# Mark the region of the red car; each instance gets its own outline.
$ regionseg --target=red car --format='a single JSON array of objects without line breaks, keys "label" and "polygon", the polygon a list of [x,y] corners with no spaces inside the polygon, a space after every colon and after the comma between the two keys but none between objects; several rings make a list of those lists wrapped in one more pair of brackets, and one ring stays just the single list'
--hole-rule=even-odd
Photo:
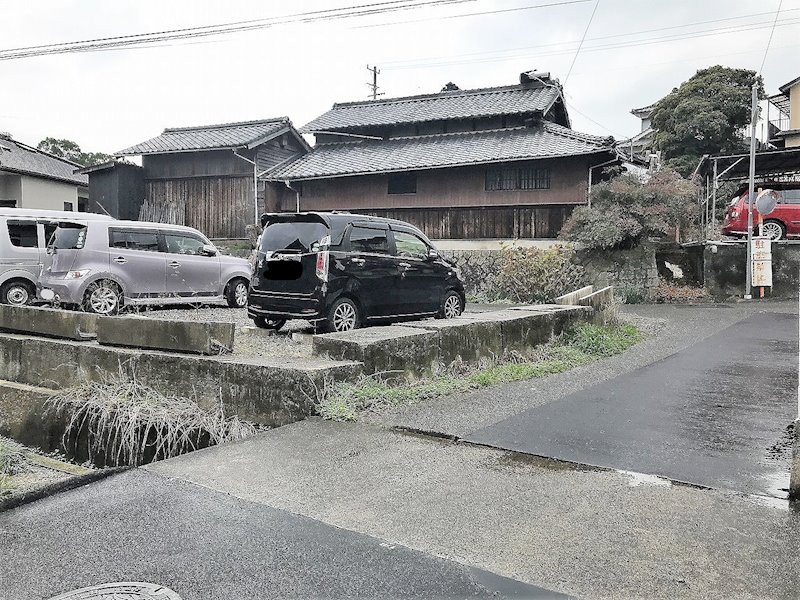
[{"label": "red car", "polygon": [[[770,237],[774,240],[786,239],[788,237],[800,236],[800,189],[777,189],[781,186],[776,185],[770,188],[779,192],[780,198],[776,207],[772,213],[763,217],[763,234]],[[734,198],[727,208],[721,230],[724,235],[740,237],[747,235],[747,205],[746,200],[748,193],[746,189],[741,195]],[[753,205],[753,218],[754,234],[757,234],[758,213]]]}]

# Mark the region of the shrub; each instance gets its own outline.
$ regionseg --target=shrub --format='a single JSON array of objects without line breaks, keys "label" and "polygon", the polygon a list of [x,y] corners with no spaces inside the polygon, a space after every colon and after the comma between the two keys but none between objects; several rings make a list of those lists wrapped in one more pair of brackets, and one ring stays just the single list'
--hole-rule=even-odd
[{"label": "shrub", "polygon": [[584,206],[575,209],[560,232],[560,238],[580,243],[585,249],[631,249],[648,237],[660,237],[672,232],[679,233],[689,228],[694,221],[698,188],[694,183],[669,170],[663,170],[653,174],[645,183],[630,175],[624,175],[593,187],[592,207]]},{"label": "shrub", "polygon": [[548,302],[561,295],[581,287],[585,284],[586,274],[583,267],[574,262],[575,252],[571,246],[556,245],[545,249],[506,246],[501,250],[499,269],[496,279],[498,295],[513,301],[527,303]]}]

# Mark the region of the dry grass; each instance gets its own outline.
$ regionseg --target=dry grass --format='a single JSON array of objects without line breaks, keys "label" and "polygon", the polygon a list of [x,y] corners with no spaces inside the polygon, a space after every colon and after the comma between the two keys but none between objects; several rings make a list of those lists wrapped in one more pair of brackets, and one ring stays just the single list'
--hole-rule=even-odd
[{"label": "dry grass", "polygon": [[139,382],[132,376],[121,373],[96,382],[87,382],[61,392],[47,400],[47,409],[68,420],[62,442],[65,448],[75,447],[85,436],[90,461],[101,456],[106,465],[139,465],[149,461],[172,457],[203,447],[243,438],[254,433],[256,429],[254,425],[226,415],[221,402],[212,410],[203,409],[194,398],[167,396]]}]

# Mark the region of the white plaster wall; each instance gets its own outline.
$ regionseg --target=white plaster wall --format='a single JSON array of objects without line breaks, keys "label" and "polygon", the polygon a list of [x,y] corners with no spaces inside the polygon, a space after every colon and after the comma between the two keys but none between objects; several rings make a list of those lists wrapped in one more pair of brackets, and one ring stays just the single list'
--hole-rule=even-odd
[{"label": "white plaster wall", "polygon": [[71,184],[26,176],[22,176],[22,201],[17,207],[53,210],[65,210],[64,202],[71,202],[73,211],[78,211],[78,186]]}]

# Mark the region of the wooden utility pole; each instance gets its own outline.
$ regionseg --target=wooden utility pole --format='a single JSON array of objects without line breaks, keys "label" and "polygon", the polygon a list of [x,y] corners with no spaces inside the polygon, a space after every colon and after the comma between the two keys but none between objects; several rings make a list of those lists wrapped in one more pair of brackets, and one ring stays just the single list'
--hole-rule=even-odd
[{"label": "wooden utility pole", "polygon": [[378,96],[385,94],[382,92],[378,92],[379,87],[377,83],[377,76],[381,71],[375,66],[371,67],[367,64],[367,68],[372,74],[372,82],[366,84],[371,90],[370,96],[372,100],[376,100]]}]

